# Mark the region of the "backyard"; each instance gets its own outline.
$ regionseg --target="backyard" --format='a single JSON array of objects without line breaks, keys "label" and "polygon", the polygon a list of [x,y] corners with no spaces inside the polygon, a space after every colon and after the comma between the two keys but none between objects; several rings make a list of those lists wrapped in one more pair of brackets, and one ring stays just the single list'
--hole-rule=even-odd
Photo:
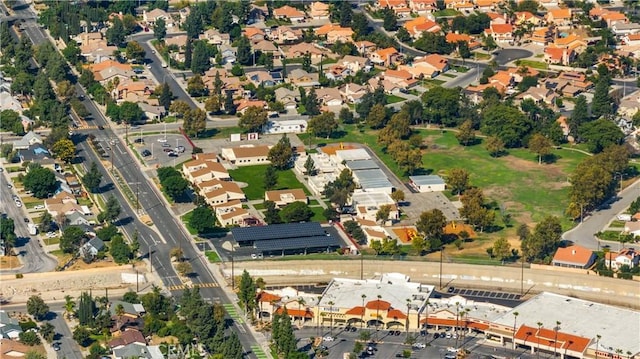
[{"label": "backyard", "polygon": [[[231,177],[236,182],[247,184],[242,189],[248,200],[257,200],[264,199],[265,188],[264,185],[264,174],[268,165],[260,165],[258,166],[246,166],[237,168],[237,169],[228,171]],[[277,185],[274,190],[288,189],[303,188],[307,196],[309,193],[305,186],[299,182],[292,170],[286,170],[284,171],[277,171],[278,177]]]}]

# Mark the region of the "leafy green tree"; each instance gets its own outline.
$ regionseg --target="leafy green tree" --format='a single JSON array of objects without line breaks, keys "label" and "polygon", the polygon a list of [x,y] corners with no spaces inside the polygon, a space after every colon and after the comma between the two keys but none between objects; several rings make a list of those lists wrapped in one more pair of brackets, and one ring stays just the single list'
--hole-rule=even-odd
[{"label": "leafy green tree", "polygon": [[32,316],[33,316],[36,321],[41,321],[46,317],[49,312],[49,307],[43,300],[40,296],[35,295],[28,297],[27,306],[27,313]]},{"label": "leafy green tree", "polygon": [[241,276],[239,283],[239,287],[238,298],[240,303],[248,314],[254,310],[256,306],[256,288],[255,283],[253,279],[245,269]]},{"label": "leafy green tree", "polygon": [[501,260],[504,260],[508,258],[512,255],[511,251],[511,247],[509,243],[506,238],[498,238],[494,243],[492,248],[492,252],[493,256],[494,256]]},{"label": "leafy green tree", "polygon": [[613,121],[603,118],[584,124],[581,128],[580,138],[586,142],[589,151],[593,153],[600,153],[606,148],[614,145],[618,145],[623,143],[625,136],[619,127]]},{"label": "leafy green tree", "polygon": [[71,140],[67,139],[61,139],[56,142],[53,146],[53,151],[56,156],[57,157],[67,163],[71,163],[75,157],[76,149],[75,145]]},{"label": "leafy green tree", "polygon": [[416,223],[416,227],[420,233],[424,234],[425,238],[434,238],[439,239],[442,237],[445,225],[446,225],[446,218],[442,212],[438,209],[433,209],[429,211],[422,212],[417,222]]},{"label": "leafy green tree", "polygon": [[305,172],[308,176],[313,176],[316,174],[316,170],[315,163],[312,157],[308,155],[306,160],[304,164]]},{"label": "leafy green tree", "polygon": [[96,231],[96,235],[104,241],[110,241],[114,236],[119,235],[118,227],[111,223],[107,224],[109,225],[104,226]]},{"label": "leafy green tree", "polygon": [[195,108],[187,111],[184,115],[183,124],[185,132],[189,135],[197,138],[199,133],[200,133],[206,129],[206,121],[207,117],[206,112],[199,108]]},{"label": "leafy green tree", "polygon": [[289,168],[292,163],[293,159],[293,150],[290,143],[289,138],[285,135],[283,135],[276,145],[275,145],[270,149],[268,154],[268,158],[272,165],[277,169],[283,170]]},{"label": "leafy green tree", "polygon": [[91,326],[94,322],[94,318],[96,311],[96,307],[95,302],[90,293],[86,292],[82,292],[79,299],[79,303],[77,313],[78,318],[80,325],[87,326]]},{"label": "leafy green tree", "polygon": [[471,120],[467,120],[461,124],[455,136],[460,144],[466,146],[475,142],[476,138],[474,129],[473,124]]},{"label": "leafy green tree", "polygon": [[205,233],[215,227],[216,220],[212,209],[208,206],[199,206],[193,210],[192,215],[189,221],[189,225],[193,228],[199,233]]},{"label": "leafy green tree", "polygon": [[593,99],[591,105],[591,110],[594,117],[598,118],[602,116],[608,116],[613,114],[612,98],[609,94],[610,86],[610,80],[607,76],[603,76],[599,78],[596,84]]},{"label": "leafy green tree", "polygon": [[65,253],[76,253],[78,249],[82,244],[84,237],[84,231],[78,226],[72,225],[65,228],[62,235],[60,239],[60,249]]},{"label": "leafy green tree", "polygon": [[175,202],[182,196],[189,186],[189,182],[181,176],[173,176],[168,178],[162,182],[163,189]]},{"label": "leafy green tree", "polygon": [[153,29],[155,38],[159,41],[163,41],[166,35],[167,30],[166,27],[166,23],[164,19],[160,18],[155,21],[155,23]]},{"label": "leafy green tree", "polygon": [[19,334],[19,338],[20,342],[26,345],[31,346],[35,346],[41,344],[41,340],[40,339],[36,333],[32,331],[27,331],[25,332],[20,332]]},{"label": "leafy green tree", "polygon": [[112,25],[108,30],[107,28],[106,36],[108,43],[118,46],[124,43],[126,34],[124,26],[122,21],[118,17],[114,17],[112,21]]},{"label": "leafy green tree", "polygon": [[176,100],[178,101],[173,101],[170,106],[169,111],[174,114],[178,117],[183,117],[186,113],[186,112],[190,110],[190,107],[185,101],[181,100]]},{"label": "leafy green tree", "polygon": [[503,104],[496,104],[496,105],[485,108],[482,114],[481,130],[486,134],[490,136],[496,136],[502,140],[506,147],[519,147],[523,145],[522,140],[529,134],[533,127],[532,121],[516,108]]},{"label": "leafy green tree", "polygon": [[289,223],[304,222],[309,221],[313,217],[314,213],[309,207],[306,203],[300,202],[294,202],[289,204],[282,208],[280,212],[280,216],[285,223]]},{"label": "leafy green tree", "polygon": [[378,129],[384,127],[387,119],[386,114],[386,110],[384,106],[380,104],[375,104],[371,109],[369,113],[366,118],[367,124],[373,129]]},{"label": "leafy green tree", "polygon": [[384,224],[387,220],[388,221],[390,216],[391,208],[389,205],[382,205],[378,210],[376,214],[376,221],[380,221]]},{"label": "leafy green tree", "polygon": [[395,31],[398,27],[397,20],[397,16],[394,10],[388,7],[385,8],[380,11],[383,13],[383,26],[386,31]]},{"label": "leafy green tree", "polygon": [[463,206],[460,211],[460,215],[467,219],[468,222],[473,225],[480,228],[481,232],[485,228],[493,224],[495,214],[491,209],[486,207],[484,203],[485,199],[481,189],[475,188],[471,188],[466,191],[464,196],[461,199]]},{"label": "leafy green tree", "polygon": [[338,128],[338,124],[335,118],[335,114],[332,112],[325,111],[320,114],[314,117],[309,121],[308,126],[308,131],[312,133],[317,137],[325,137],[329,139],[332,133]]},{"label": "leafy green tree", "polygon": [[130,125],[140,123],[144,117],[144,113],[140,107],[136,103],[125,101],[119,106],[118,115],[119,113],[118,122],[124,122]]},{"label": "leafy green tree", "polygon": [[74,329],[73,334],[73,338],[80,346],[85,347],[89,345],[91,341],[90,334],[89,330],[85,327],[81,325],[79,325]]},{"label": "leafy green tree", "polygon": [[579,95],[576,99],[573,112],[570,117],[568,122],[570,133],[575,137],[577,137],[583,124],[584,124],[590,120],[587,103],[586,99],[584,95]]},{"label": "leafy green tree", "polygon": [[249,66],[253,65],[252,61],[253,57],[250,40],[244,35],[237,40],[237,48],[236,57],[239,64],[245,66]]},{"label": "leafy green tree", "polygon": [[283,223],[282,219],[280,216],[280,210],[278,209],[273,201],[266,201],[264,202],[265,208],[265,222],[268,224],[274,224]]},{"label": "leafy green tree", "polygon": [[205,41],[196,41],[194,45],[194,49],[191,64],[191,69],[193,73],[202,75],[206,71],[211,67],[210,59],[211,55],[208,47]]},{"label": "leafy green tree", "polygon": [[267,124],[268,120],[268,115],[266,110],[262,108],[253,106],[246,109],[244,113],[240,118],[238,125],[246,132],[259,132],[262,130],[263,126]]},{"label": "leafy green tree", "polygon": [[403,27],[399,27],[395,35],[399,42],[410,42],[412,38],[408,31]]},{"label": "leafy green tree", "polygon": [[349,108],[345,107],[342,107],[337,118],[344,124],[352,124],[355,122],[353,113]]},{"label": "leafy green tree", "polygon": [[106,222],[111,223],[117,219],[121,212],[121,207],[117,199],[112,195],[106,200],[104,211],[99,214],[97,219],[101,222]]},{"label": "leafy green tree", "polygon": [[54,173],[49,169],[43,167],[36,163],[33,163],[29,165],[27,174],[23,177],[23,184],[25,189],[32,192],[34,197],[39,198],[47,198],[49,195],[54,193],[57,187],[57,182]]},{"label": "leafy green tree", "polygon": [[47,322],[40,327],[40,333],[45,340],[50,343],[54,340],[55,336],[55,328],[51,323]]},{"label": "leafy green tree", "polygon": [[426,92],[421,97],[425,111],[425,116],[430,122],[442,124],[446,126],[454,126],[460,121],[461,105],[461,96],[459,88],[453,88],[451,89],[438,86],[433,88]]},{"label": "leafy green tree", "polygon": [[197,73],[196,75],[190,78],[187,82],[187,92],[188,92],[190,96],[197,97],[204,96],[206,93],[206,89],[207,89],[203,81],[201,76]]},{"label": "leafy green tree", "polygon": [[170,88],[167,83],[163,83],[158,86],[154,91],[158,98],[158,101],[159,105],[163,106],[166,110],[170,110],[171,104],[173,98],[173,94]]},{"label": "leafy green tree", "polygon": [[277,184],[278,180],[278,174],[276,168],[271,165],[266,168],[264,175],[264,186],[266,190],[271,190],[275,188]]},{"label": "leafy green tree", "polygon": [[320,101],[318,100],[316,92],[314,88],[312,88],[306,96],[303,101],[305,109],[307,115],[312,116],[319,115],[320,113]]},{"label": "leafy green tree", "polygon": [[44,232],[45,233],[50,231],[54,229],[54,223],[52,215],[47,211],[44,211],[40,217],[39,220],[39,228],[40,232]]},{"label": "leafy green tree", "polygon": [[121,264],[127,264],[132,257],[132,253],[130,248],[128,244],[124,240],[122,236],[118,235],[113,237],[109,246],[110,253],[116,263]]},{"label": "leafy green tree", "polygon": [[6,217],[2,216],[0,219],[0,239],[2,240],[4,247],[4,252],[8,254],[12,253],[12,249],[15,247],[16,241],[15,227],[13,219]]},{"label": "leafy green tree", "polygon": [[530,150],[538,155],[538,160],[539,164],[541,163],[543,155],[544,157],[552,153],[552,143],[549,139],[544,136],[540,134],[534,134],[529,141],[528,145]]},{"label": "leafy green tree", "polygon": [[468,171],[462,168],[454,168],[449,171],[447,178],[447,186],[450,188],[451,192],[459,195],[465,191],[469,186],[469,175]]},{"label": "leafy green tree", "polygon": [[550,262],[550,260],[560,243],[562,233],[562,229],[559,218],[552,216],[547,216],[540,222],[536,226],[531,236],[522,240],[521,247],[523,254],[527,259],[528,261],[539,260],[545,260],[546,262]]},{"label": "leafy green tree", "polygon": [[325,187],[323,194],[335,205],[339,208],[343,207],[347,202],[350,196],[353,192],[355,188],[355,183],[352,175],[351,170],[344,168],[337,179],[328,183]]},{"label": "leafy green tree", "polygon": [[127,59],[139,62],[143,61],[146,53],[143,47],[136,41],[131,41],[127,43],[127,45],[125,51],[127,58]]},{"label": "leafy green tree", "polygon": [[505,147],[504,143],[499,137],[495,136],[491,136],[487,138],[485,147],[486,149],[492,157],[497,157],[501,155],[505,152]]}]

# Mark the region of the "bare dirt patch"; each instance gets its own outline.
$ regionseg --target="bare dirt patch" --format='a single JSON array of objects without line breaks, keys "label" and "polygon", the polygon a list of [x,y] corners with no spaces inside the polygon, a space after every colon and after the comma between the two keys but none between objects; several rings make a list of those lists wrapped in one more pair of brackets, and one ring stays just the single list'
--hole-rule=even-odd
[{"label": "bare dirt patch", "polygon": [[563,170],[561,166],[552,163],[550,164],[546,164],[544,163],[540,164],[513,156],[506,156],[500,159],[508,166],[519,172],[540,172],[544,173],[546,178],[551,179],[557,180],[564,179],[566,182],[566,174]]},{"label": "bare dirt patch", "polygon": [[0,257],[0,269],[10,269],[17,268],[21,266],[21,264],[17,256],[4,256]]}]

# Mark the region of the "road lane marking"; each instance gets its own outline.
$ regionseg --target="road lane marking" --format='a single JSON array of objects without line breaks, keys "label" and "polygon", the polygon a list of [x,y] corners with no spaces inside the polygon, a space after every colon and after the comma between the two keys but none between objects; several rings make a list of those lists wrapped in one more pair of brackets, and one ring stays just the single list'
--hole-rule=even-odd
[{"label": "road lane marking", "polygon": [[216,288],[220,286],[216,283],[202,283],[200,284],[196,284],[192,286],[183,284],[181,285],[176,285],[168,286],[167,289],[171,291],[179,291],[184,290],[187,288],[199,287],[200,288]]}]

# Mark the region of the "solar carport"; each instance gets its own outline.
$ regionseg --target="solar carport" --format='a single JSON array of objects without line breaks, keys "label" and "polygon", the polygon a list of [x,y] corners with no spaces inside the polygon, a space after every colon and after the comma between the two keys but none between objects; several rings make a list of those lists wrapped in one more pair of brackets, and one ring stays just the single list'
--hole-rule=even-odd
[{"label": "solar carport", "polygon": [[329,252],[341,247],[342,243],[339,239],[329,234],[317,222],[307,222],[303,223],[279,224],[256,227],[233,228],[231,231],[235,241],[242,247],[252,247],[266,255],[309,254],[307,253]]}]

